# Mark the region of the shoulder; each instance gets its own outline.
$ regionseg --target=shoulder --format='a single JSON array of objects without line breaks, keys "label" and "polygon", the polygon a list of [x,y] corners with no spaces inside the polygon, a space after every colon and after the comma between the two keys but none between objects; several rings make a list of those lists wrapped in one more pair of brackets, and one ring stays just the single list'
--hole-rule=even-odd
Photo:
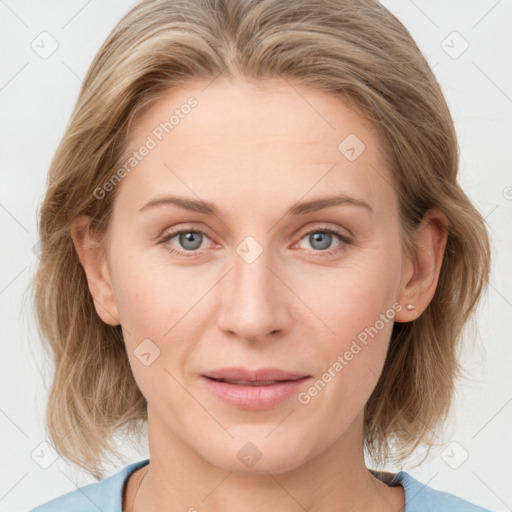
[{"label": "shoulder", "polygon": [[393,479],[393,483],[398,482],[404,487],[406,500],[406,505],[405,512],[491,512],[490,510],[477,506],[449,493],[436,490],[420,482],[405,472],[398,472]]},{"label": "shoulder", "polygon": [[81,512],[98,512],[99,509],[103,512],[122,512],[122,496],[124,484],[131,473],[148,463],[148,459],[128,465],[116,473],[96,483],[89,484],[51,500],[30,510],[29,512],[62,512],[66,511]]}]

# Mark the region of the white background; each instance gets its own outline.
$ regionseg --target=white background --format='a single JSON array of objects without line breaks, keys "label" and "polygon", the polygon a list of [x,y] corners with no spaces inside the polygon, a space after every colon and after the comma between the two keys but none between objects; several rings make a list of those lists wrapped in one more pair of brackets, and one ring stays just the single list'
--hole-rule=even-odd
[{"label": "white background", "polygon": [[[493,245],[493,268],[489,288],[477,316],[477,346],[463,359],[468,378],[459,382],[454,412],[438,447],[420,467],[401,467],[434,488],[445,490],[495,511],[512,510],[512,391],[510,371],[512,360],[512,180],[512,73],[510,69],[512,5],[510,0],[447,1],[443,0],[384,0],[385,5],[405,24],[426,56],[440,82],[456,122],[461,154],[460,183],[488,222]],[[52,0],[47,2],[0,0],[0,35],[2,63],[0,79],[1,181],[0,193],[1,261],[0,270],[1,332],[0,442],[1,446],[0,490],[0,511],[26,510],[95,480],[58,459],[44,470],[30,456],[45,439],[43,416],[51,370],[43,364],[30,301],[23,303],[24,290],[39,261],[31,249],[38,242],[36,210],[42,198],[49,163],[66,126],[84,75],[98,48],[130,4],[118,0],[109,2]],[[30,47],[44,30],[58,42],[58,49],[45,60]],[[146,444],[136,452],[126,449],[121,440],[127,464],[148,457]],[[467,454],[468,458],[456,470],[449,466],[459,464]],[[470,46],[455,59],[466,43]],[[112,466],[110,474],[121,469]]]}]

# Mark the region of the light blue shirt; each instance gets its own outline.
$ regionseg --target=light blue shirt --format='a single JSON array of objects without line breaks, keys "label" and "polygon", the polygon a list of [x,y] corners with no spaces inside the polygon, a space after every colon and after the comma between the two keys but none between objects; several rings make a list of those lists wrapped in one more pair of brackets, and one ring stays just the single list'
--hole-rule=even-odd
[{"label": "light blue shirt", "polygon": [[[145,460],[130,464],[118,472],[98,482],[86,485],[66,494],[49,501],[29,511],[30,512],[99,512],[122,512],[122,497],[124,485],[131,473],[149,463],[149,458]],[[487,509],[481,508],[451,494],[435,490],[419,482],[407,473],[402,471],[394,475],[391,485],[402,485],[405,491],[405,498],[406,504],[404,512],[492,512]],[[382,479],[382,475],[372,471],[374,475]]]}]

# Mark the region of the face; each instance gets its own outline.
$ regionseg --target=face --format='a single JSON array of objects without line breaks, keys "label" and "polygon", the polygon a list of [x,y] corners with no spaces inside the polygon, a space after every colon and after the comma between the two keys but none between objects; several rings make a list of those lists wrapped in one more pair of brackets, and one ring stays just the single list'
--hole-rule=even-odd
[{"label": "face", "polygon": [[[149,428],[157,442],[185,445],[200,457],[220,468],[245,471],[239,453],[263,454],[253,471],[281,472],[295,468],[340,442],[361,443],[362,411],[381,373],[395,315],[403,307],[396,302],[408,277],[399,239],[398,203],[388,170],[384,167],[379,137],[371,125],[338,97],[303,87],[292,87],[280,80],[252,84],[217,80],[206,87],[202,82],[168,94],[138,120],[131,132],[130,149],[145,154],[119,184],[106,246],[106,276],[113,293],[107,321],[121,323],[134,378],[148,402]],[[274,367],[304,378],[292,384],[276,383],[264,386],[214,383],[203,375],[228,367],[240,367],[250,370]],[[180,109],[179,121],[167,132],[161,127],[175,109]],[[322,200],[343,197],[347,200],[322,204]],[[183,108],[190,96],[196,100],[192,108]],[[166,199],[172,197],[189,201],[181,204]],[[232,400],[220,397],[223,388]]]}]

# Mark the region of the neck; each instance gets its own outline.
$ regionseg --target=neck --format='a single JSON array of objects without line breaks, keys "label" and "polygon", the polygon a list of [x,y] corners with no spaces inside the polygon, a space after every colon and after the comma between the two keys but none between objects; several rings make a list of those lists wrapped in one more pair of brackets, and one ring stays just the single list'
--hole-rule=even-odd
[{"label": "neck", "polygon": [[[362,435],[357,435],[362,429],[362,419],[341,438],[321,452],[313,454],[303,453],[294,459],[295,465],[288,456],[286,462],[277,460],[274,468],[268,461],[266,465],[257,463],[250,469],[244,470],[238,459],[229,467],[222,467],[206,460],[163,428],[163,423],[156,421],[148,413],[148,432],[150,452],[150,465],[146,468],[142,468],[138,480],[141,484],[135,496],[133,511],[154,510],[169,512],[180,510],[207,510],[211,512],[255,512],[264,509],[268,511],[286,510],[292,512],[333,512],[345,511],[355,512],[403,510],[404,501],[403,488],[391,488],[371,475],[364,462]],[[264,452],[259,462],[263,462]]]}]

